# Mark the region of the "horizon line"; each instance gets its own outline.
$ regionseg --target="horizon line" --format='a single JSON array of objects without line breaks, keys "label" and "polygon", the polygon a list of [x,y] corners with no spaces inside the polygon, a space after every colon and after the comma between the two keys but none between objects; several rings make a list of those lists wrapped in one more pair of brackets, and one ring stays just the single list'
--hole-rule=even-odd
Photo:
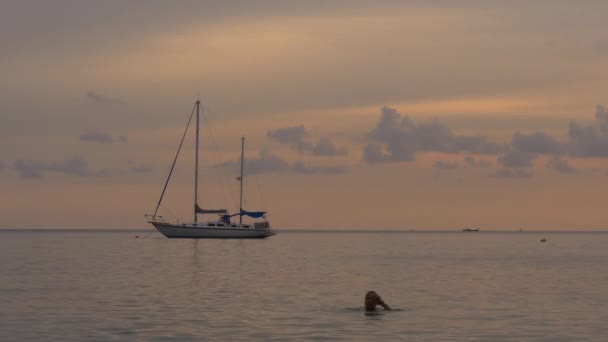
[{"label": "horizon line", "polygon": [[[468,235],[482,233],[608,233],[608,229],[570,229],[566,230],[534,229],[489,229],[470,232],[463,232],[462,229],[343,229],[339,228],[323,229],[314,228],[312,229],[273,229],[280,233],[468,233]],[[137,228],[0,228],[0,232],[17,232],[21,231],[40,232],[132,232],[147,232],[154,231],[153,229]]]}]

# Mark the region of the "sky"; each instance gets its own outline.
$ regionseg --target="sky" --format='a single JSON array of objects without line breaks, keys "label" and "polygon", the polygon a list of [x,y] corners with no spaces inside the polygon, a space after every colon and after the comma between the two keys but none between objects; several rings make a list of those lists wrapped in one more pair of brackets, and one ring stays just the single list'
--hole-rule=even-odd
[{"label": "sky", "polygon": [[[7,1],[1,2],[0,29],[0,228],[149,228],[143,215],[153,213],[195,100],[202,102],[199,205],[211,208],[238,209],[238,173],[241,136],[246,137],[245,206],[247,210],[267,210],[272,226],[278,229],[460,229],[471,226],[487,230],[606,230],[604,197],[608,189],[608,41],[605,25],[606,1],[356,1],[67,1]],[[194,141],[190,130],[160,211],[166,219],[192,220]]]}]

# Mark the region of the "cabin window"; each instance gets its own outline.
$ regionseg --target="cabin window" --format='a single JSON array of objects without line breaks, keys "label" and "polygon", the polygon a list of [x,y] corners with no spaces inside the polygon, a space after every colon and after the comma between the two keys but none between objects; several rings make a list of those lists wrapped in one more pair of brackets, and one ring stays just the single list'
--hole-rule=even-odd
[{"label": "cabin window", "polygon": [[236,225],[234,224],[232,224],[231,227],[236,227]]},{"label": "cabin window", "polygon": [[243,225],[244,228],[250,228],[250,226],[248,225]]},{"label": "cabin window", "polygon": [[225,225],[221,223],[220,223],[218,224],[217,225],[217,226],[222,227],[226,226]]},{"label": "cabin window", "polygon": [[193,226],[197,226],[197,224],[193,224]]},{"label": "cabin window", "polygon": [[215,226],[215,224],[214,223],[210,223],[210,224],[207,225],[209,226]]}]

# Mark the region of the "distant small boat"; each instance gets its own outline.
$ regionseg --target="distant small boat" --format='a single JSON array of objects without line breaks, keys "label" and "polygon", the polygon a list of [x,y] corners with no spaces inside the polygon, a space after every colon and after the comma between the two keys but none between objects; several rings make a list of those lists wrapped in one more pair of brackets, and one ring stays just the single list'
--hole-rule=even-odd
[{"label": "distant small boat", "polygon": [[474,228],[476,229],[470,228],[465,228],[461,230],[464,232],[478,232],[479,230],[479,228]]}]

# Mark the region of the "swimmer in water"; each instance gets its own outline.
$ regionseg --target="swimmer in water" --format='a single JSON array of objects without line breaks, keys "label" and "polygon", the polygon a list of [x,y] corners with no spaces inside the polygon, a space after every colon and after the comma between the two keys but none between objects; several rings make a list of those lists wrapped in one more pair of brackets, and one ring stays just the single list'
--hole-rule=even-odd
[{"label": "swimmer in water", "polygon": [[374,291],[369,291],[365,296],[365,301],[364,299],[365,306],[365,310],[368,311],[376,311],[376,306],[379,305],[383,307],[385,311],[390,311],[391,309],[389,305],[385,303],[379,295]]}]

